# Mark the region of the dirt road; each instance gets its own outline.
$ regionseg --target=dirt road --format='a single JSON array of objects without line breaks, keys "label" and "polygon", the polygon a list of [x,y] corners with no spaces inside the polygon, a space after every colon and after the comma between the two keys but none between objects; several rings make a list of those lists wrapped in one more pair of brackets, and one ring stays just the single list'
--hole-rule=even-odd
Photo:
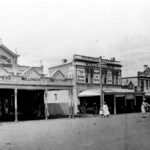
[{"label": "dirt road", "polygon": [[0,123],[0,150],[150,150],[150,115],[146,118],[141,118],[140,114],[136,114],[131,114],[112,116],[109,118],[91,117],[85,118],[63,119],[48,120],[34,121],[29,121],[14,123]]}]

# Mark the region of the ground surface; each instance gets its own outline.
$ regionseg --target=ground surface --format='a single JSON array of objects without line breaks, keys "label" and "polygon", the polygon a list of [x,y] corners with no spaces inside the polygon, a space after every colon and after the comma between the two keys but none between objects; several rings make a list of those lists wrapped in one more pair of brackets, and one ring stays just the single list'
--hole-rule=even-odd
[{"label": "ground surface", "polygon": [[34,121],[29,121],[14,123],[0,123],[0,150],[150,150],[150,115],[146,118],[141,118],[140,114],[131,114],[112,116],[109,118],[91,117],[85,118],[63,119],[48,120]]}]

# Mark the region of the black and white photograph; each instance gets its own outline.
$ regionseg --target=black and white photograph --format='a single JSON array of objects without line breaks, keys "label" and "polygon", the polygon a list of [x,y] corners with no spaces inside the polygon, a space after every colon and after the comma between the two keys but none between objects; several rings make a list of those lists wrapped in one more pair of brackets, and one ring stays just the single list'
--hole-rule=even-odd
[{"label": "black and white photograph", "polygon": [[150,0],[0,0],[0,150],[150,150]]}]

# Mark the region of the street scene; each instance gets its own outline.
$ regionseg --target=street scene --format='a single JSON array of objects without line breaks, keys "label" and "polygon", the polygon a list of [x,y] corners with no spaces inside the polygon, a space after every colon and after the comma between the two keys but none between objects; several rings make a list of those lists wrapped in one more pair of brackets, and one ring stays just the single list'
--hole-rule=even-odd
[{"label": "street scene", "polygon": [[140,113],[135,113],[131,114],[127,114],[112,116],[108,118],[103,118],[98,116],[94,117],[79,118],[69,119],[55,119],[49,120],[27,121],[15,123],[10,122],[4,123],[0,123],[0,149],[7,150],[78,150],[137,150],[149,150],[150,144],[149,140],[150,138],[150,132],[149,128],[150,120],[150,116],[148,113],[146,118],[142,118]]},{"label": "street scene", "polygon": [[150,150],[150,145],[150,77],[150,0],[106,0],[21,0],[17,0],[9,1],[0,1],[0,16],[1,20],[0,27],[0,150]]}]

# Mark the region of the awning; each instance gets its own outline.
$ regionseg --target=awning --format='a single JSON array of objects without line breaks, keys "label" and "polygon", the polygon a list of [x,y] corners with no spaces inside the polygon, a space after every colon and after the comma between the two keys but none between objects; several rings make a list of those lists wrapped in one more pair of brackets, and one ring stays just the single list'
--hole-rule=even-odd
[{"label": "awning", "polygon": [[[103,91],[105,94],[119,94],[120,96],[120,94],[125,96],[125,94],[131,94],[135,93],[134,90],[125,89],[117,88],[110,88],[112,89],[108,88],[104,88]],[[78,96],[79,97],[89,97],[96,96],[100,96],[100,89],[88,89],[90,90],[85,90],[79,93]]]},{"label": "awning", "polygon": [[89,97],[96,96],[100,96],[100,90],[87,90],[80,92],[78,95],[78,97]]}]

